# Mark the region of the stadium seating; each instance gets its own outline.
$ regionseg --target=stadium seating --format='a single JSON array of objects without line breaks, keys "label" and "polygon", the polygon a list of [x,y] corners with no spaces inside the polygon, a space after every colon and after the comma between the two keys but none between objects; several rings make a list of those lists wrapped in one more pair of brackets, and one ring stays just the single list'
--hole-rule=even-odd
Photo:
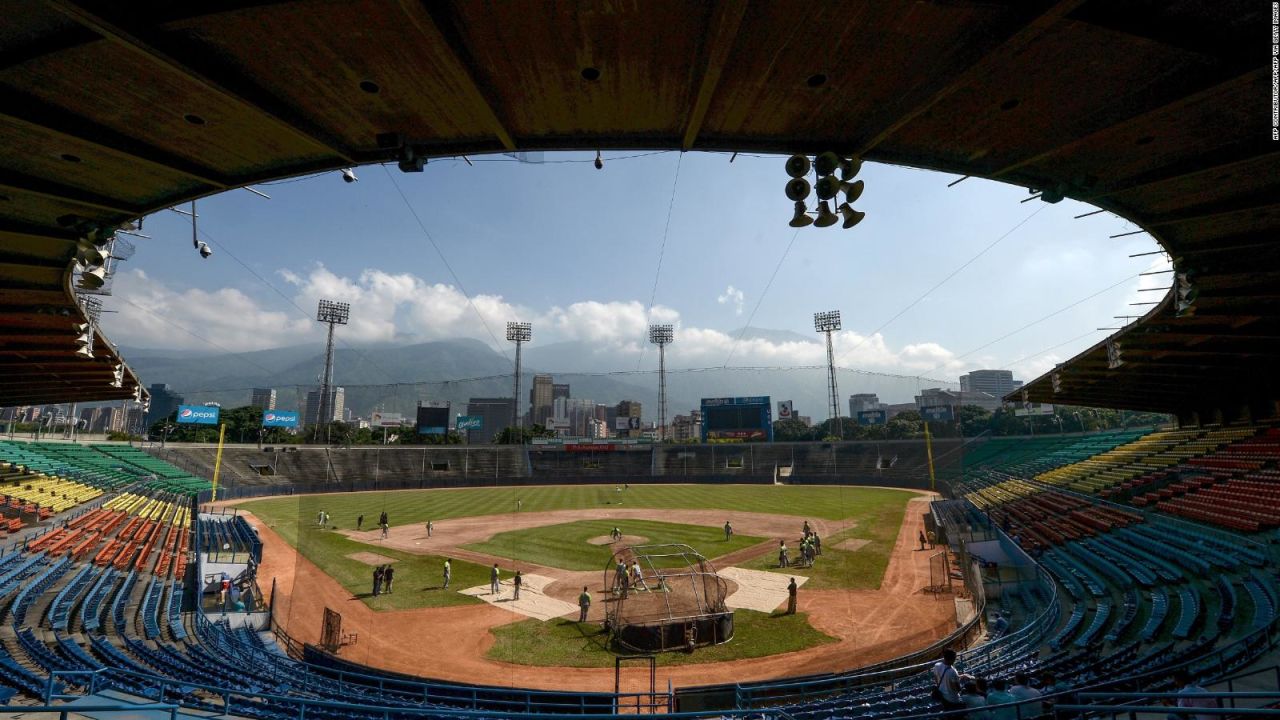
[{"label": "stadium seating", "polygon": [[[0,557],[0,620],[13,631],[0,636],[0,697],[42,697],[51,671],[102,669],[100,686],[140,697],[171,700],[196,710],[275,720],[293,716],[377,718],[398,708],[479,710],[494,718],[537,709],[612,710],[608,694],[544,692],[432,682],[353,665],[315,651],[293,658],[251,629],[229,627],[195,609],[184,610],[184,592],[195,586],[185,560],[189,547],[253,555],[256,538],[241,519],[231,515],[192,517],[192,487],[172,465],[116,449],[134,482],[103,504],[30,543],[25,551]],[[1178,522],[1138,509],[1128,509],[1027,477],[1068,467],[1085,448],[1108,456],[1143,439],[1112,432],[1107,438],[1072,437],[1029,443],[1000,442],[1003,453],[984,451],[956,482],[961,498],[934,505],[938,524],[957,532],[992,534],[1002,530],[1031,552],[1053,583],[1012,586],[999,599],[1016,620],[1010,630],[961,654],[963,671],[986,676],[1007,676],[1019,671],[1050,671],[1072,686],[1152,672],[1186,660],[1232,668],[1253,656],[1248,637],[1279,622],[1280,594],[1265,549],[1233,533]],[[842,673],[739,684],[733,690],[744,707],[774,706],[794,718],[854,717],[868,720],[933,711],[926,680],[912,663],[885,663]],[[1178,465],[1236,448],[1233,459],[1251,463],[1272,452],[1269,438],[1241,448],[1204,433],[1146,443],[1143,458],[1179,451]],[[862,455],[835,453],[836,462],[863,462]],[[317,702],[356,703],[362,707],[319,706]],[[74,675],[56,684],[80,688]],[[93,467],[90,457],[76,459],[79,467]],[[164,482],[146,484],[151,473]]]}]

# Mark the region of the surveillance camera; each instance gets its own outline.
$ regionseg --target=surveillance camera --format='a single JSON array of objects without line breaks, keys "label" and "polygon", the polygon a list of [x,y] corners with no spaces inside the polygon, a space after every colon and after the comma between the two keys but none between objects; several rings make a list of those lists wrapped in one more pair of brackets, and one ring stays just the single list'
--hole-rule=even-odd
[{"label": "surveillance camera", "polygon": [[198,250],[202,258],[207,258],[211,256],[213,252],[209,245],[204,242],[200,242],[199,245]]},{"label": "surveillance camera", "polygon": [[357,182],[358,180],[353,168],[344,168],[341,172],[344,182],[349,183]]}]

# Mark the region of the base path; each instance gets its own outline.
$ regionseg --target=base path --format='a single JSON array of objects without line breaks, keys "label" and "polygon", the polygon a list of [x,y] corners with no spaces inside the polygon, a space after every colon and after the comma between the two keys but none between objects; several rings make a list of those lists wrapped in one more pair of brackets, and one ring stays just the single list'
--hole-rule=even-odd
[{"label": "base path", "polygon": [[[308,560],[250,513],[244,516],[256,528],[265,547],[258,580],[268,592],[274,578],[276,619],[296,641],[315,643],[319,640],[325,607],[341,612],[344,633],[358,633],[358,642],[340,650],[344,659],[384,669],[443,680],[529,688],[613,691],[613,669],[528,666],[486,658],[495,643],[491,628],[521,620],[525,616],[482,603],[454,607],[376,612]],[[930,583],[928,554],[914,552],[929,498],[917,497],[907,503],[904,519],[881,587],[877,590],[800,590],[799,609],[808,614],[810,624],[840,641],[792,653],[736,661],[658,668],[658,683],[682,686],[770,679],[800,674],[843,671],[890,659],[932,643],[955,629],[955,607],[951,597],[926,594],[920,590]],[[623,692],[647,691],[648,670],[636,668],[622,671]],[[737,531],[769,537],[771,533],[749,530],[745,512],[731,514]],[[796,517],[775,516],[773,521],[788,537],[796,531]],[[510,514],[491,519],[502,530],[512,529]],[[680,523],[670,511],[636,511]],[[394,545],[403,549],[413,548],[414,538],[407,536]],[[434,540],[440,537],[444,522],[437,524]],[[724,512],[712,514],[723,524]]]},{"label": "base path", "polygon": [[532,574],[523,574],[521,596],[517,601],[514,596],[514,585],[510,579],[500,581],[499,595],[491,595],[489,584],[459,590],[461,594],[475,597],[500,609],[545,621],[572,613],[577,613],[579,609],[576,605],[557,599],[546,594],[546,588],[554,582],[553,578]]},{"label": "base path", "polygon": [[[719,569],[718,574],[731,579],[738,584],[737,590],[728,596],[725,602],[728,607],[736,609],[741,608],[770,613],[789,598],[788,586],[792,575],[734,567]],[[798,587],[802,587],[809,578],[797,575],[795,577]]]}]

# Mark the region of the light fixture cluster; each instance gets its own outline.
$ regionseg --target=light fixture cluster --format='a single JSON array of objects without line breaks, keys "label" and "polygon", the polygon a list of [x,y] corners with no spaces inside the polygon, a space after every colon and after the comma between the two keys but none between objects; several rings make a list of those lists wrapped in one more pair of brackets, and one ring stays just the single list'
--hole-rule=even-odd
[{"label": "light fixture cluster", "polygon": [[87,359],[91,359],[95,356],[93,351],[95,332],[93,326],[88,323],[77,323],[73,325],[76,336],[75,340],[77,347],[75,356]]},{"label": "light fixture cluster", "polygon": [[1106,341],[1107,365],[1108,369],[1116,369],[1124,365],[1121,343],[1117,340],[1111,338]]},{"label": "light fixture cluster", "polygon": [[1195,275],[1194,271],[1187,269],[1182,269],[1175,273],[1174,289],[1176,296],[1175,305],[1177,317],[1186,317],[1193,316],[1195,312],[1194,305],[1199,295],[1199,290],[1193,282]]},{"label": "light fixture cluster", "polygon": [[[863,192],[865,185],[863,180],[852,180],[860,171],[862,163],[859,158],[845,158],[833,152],[825,152],[816,156],[812,162],[806,155],[792,155],[786,162],[786,172],[792,179],[787,182],[785,190],[786,196],[794,202],[794,215],[789,225],[796,228],[812,225],[819,227],[830,227],[843,219],[842,228],[847,229],[857,225],[865,217],[865,213],[852,208],[852,204],[858,200]],[[819,200],[815,212],[817,217],[810,217],[806,202],[810,194],[815,191]],[[812,186],[806,178],[811,169],[815,173],[816,181]],[[832,210],[832,203],[836,204],[836,211]],[[840,203],[842,193],[845,199]]]},{"label": "light fixture cluster", "polygon": [[81,236],[77,241],[75,259],[79,276],[77,289],[89,291],[101,290],[105,284],[109,271],[107,264],[111,256],[111,247],[115,240],[115,228],[97,226],[81,229]]}]

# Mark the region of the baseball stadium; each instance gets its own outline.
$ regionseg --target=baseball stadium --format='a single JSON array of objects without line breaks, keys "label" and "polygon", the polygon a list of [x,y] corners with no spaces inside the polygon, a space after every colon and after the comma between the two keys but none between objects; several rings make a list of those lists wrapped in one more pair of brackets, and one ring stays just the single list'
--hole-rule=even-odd
[{"label": "baseball stadium", "polygon": [[[1280,178],[1275,4],[1238,0],[886,0],[882,2],[706,1],[259,0],[109,3],[98,0],[6,0],[0,37],[0,408],[12,409],[0,447],[0,712],[8,717],[476,720],[651,716],[750,720],[1092,717],[1280,717]],[[784,438],[794,408],[767,396],[703,397],[690,436],[668,419],[667,345],[677,338],[671,324],[645,324],[657,353],[657,418],[644,425],[638,404],[586,420],[589,438],[539,418],[520,366],[530,323],[507,323],[515,365],[494,381],[511,388],[494,441],[393,443],[387,428],[412,436],[411,421],[374,409],[383,444],[353,444],[272,405],[253,416],[255,438],[231,438],[232,411],[215,402],[164,409],[158,437],[83,439],[16,432],[23,407],[62,404],[156,409],[162,400],[103,329],[120,285],[146,277],[114,273],[154,214],[189,217],[193,247],[205,260],[217,250],[197,234],[197,201],[320,176],[356,182],[356,171],[420,174],[429,161],[549,157],[613,167],[627,152],[762,158],[775,166],[781,225],[851,239],[874,204],[859,173],[879,164],[1018,189],[1032,210],[1066,200],[1125,224],[1109,241],[1143,233],[1167,263],[1136,314],[1089,346],[1061,337],[1073,356],[985,400],[1014,420],[1001,432],[966,432],[968,388],[924,390],[919,372],[898,378],[917,398],[914,431],[886,435],[890,409],[842,410],[832,343],[840,311],[815,313],[814,330],[826,336],[826,365],[772,370],[827,389],[824,432]],[[354,310],[340,294],[319,303],[329,342],[311,417],[342,419],[334,344]],[[415,438],[474,432],[480,421],[419,401]]]}]

